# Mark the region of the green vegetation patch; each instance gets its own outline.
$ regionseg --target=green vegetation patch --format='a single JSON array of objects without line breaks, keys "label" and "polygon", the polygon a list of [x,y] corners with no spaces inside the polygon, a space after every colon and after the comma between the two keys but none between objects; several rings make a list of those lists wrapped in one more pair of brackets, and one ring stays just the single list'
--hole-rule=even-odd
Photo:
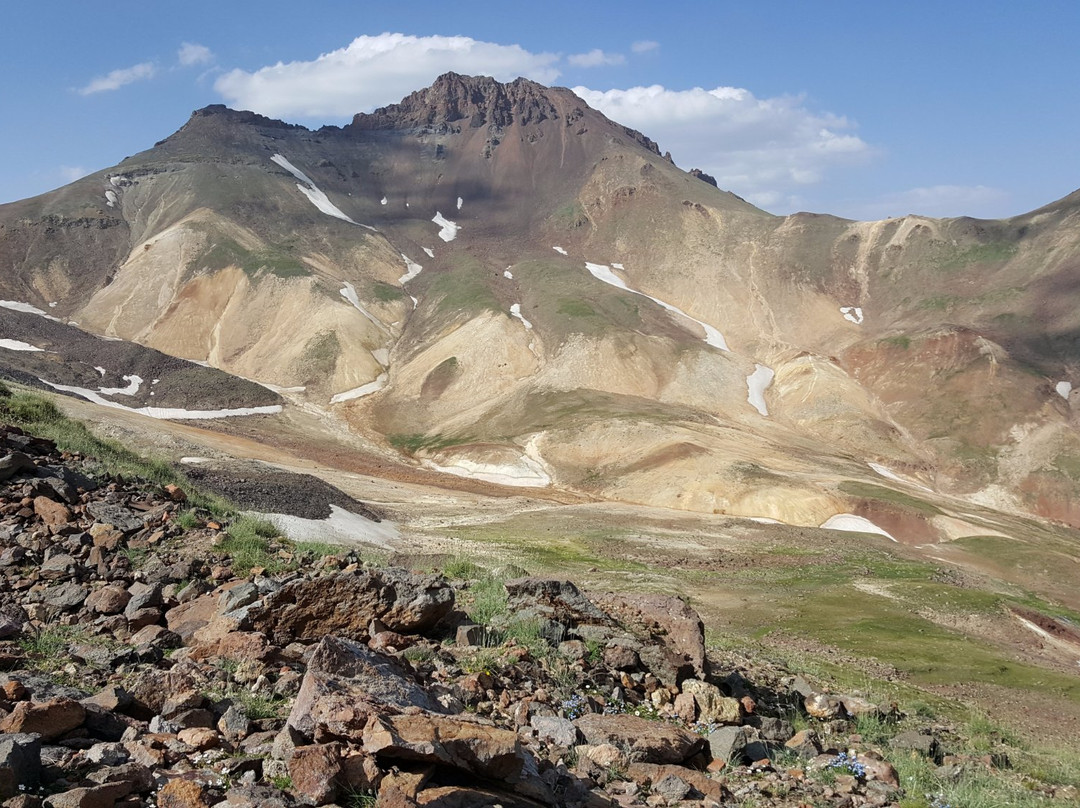
[{"label": "green vegetation patch", "polygon": [[249,251],[233,239],[222,238],[211,243],[187,263],[189,268],[216,271],[232,266],[240,267],[247,274],[255,276],[265,272],[283,278],[304,277],[311,274],[310,269],[301,261],[284,249],[276,247],[269,247],[263,250]]},{"label": "green vegetation patch", "polygon": [[466,436],[454,436],[438,434],[429,435],[418,433],[408,434],[390,434],[388,439],[392,446],[411,455],[422,450],[435,451],[453,446],[462,445],[473,442],[473,438]]},{"label": "green vegetation patch", "polygon": [[940,263],[941,269],[948,271],[956,270],[974,264],[1002,263],[1013,257],[1018,251],[1017,244],[1008,242],[1000,241],[976,245],[958,251]]},{"label": "green vegetation patch", "polygon": [[378,302],[393,302],[401,300],[405,297],[405,292],[400,288],[384,282],[375,282],[371,288],[371,294]]},{"label": "green vegetation patch", "polygon": [[453,257],[449,271],[438,273],[427,290],[428,296],[437,299],[437,312],[447,314],[473,314],[486,310],[501,311],[502,307],[487,283],[488,271],[480,262],[470,256],[460,254]]},{"label": "green vegetation patch", "polygon": [[842,493],[861,498],[885,502],[914,510],[926,516],[937,516],[943,513],[939,508],[932,504],[916,497],[885,487],[857,481],[844,481],[839,487]]}]

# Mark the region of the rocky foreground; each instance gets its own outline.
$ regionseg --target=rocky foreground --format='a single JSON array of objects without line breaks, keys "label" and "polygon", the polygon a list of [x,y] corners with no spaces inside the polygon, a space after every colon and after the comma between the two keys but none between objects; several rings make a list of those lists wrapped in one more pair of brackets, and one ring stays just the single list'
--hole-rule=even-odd
[{"label": "rocky foreground", "polygon": [[1001,761],[948,757],[929,730],[900,733],[883,750],[855,735],[856,721],[899,719],[895,709],[852,695],[832,695],[770,666],[741,667],[707,656],[702,623],[694,610],[672,596],[582,592],[570,582],[512,575],[499,586],[490,575],[472,582],[361,562],[357,554],[318,555],[282,541],[270,567],[244,573],[220,547],[228,533],[187,508],[184,491],[106,477],[92,460],[58,452],[53,443],[0,426],[0,672],[0,800],[5,808],[101,808],[146,805],[175,808],[317,805],[368,806],[663,806],[764,805],[897,806],[905,796],[888,756],[921,755],[947,770],[992,766]]}]

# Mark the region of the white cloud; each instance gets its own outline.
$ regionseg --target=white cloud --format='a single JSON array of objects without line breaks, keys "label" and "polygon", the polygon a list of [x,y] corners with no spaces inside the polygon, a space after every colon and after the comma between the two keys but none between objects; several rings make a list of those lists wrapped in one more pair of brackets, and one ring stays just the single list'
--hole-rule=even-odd
[{"label": "white cloud", "polygon": [[89,170],[81,166],[61,166],[56,169],[56,174],[66,183],[71,183],[91,173]]},{"label": "white cloud", "polygon": [[343,117],[381,105],[393,103],[412,92],[429,84],[440,74],[450,71],[473,75],[489,75],[504,82],[522,76],[549,84],[559,76],[557,53],[531,53],[518,45],[502,45],[460,36],[452,37],[439,36],[419,37],[393,33],[386,33],[376,36],[360,36],[344,48],[321,55],[316,60],[279,63],[250,72],[235,68],[215,81],[215,89],[233,106],[272,116]]},{"label": "white cloud", "polygon": [[156,71],[155,65],[151,62],[142,62],[131,67],[114,70],[104,76],[95,78],[78,91],[84,96],[100,92],[115,90],[137,81],[149,79],[155,75]]},{"label": "white cloud", "polygon": [[177,53],[178,62],[182,66],[191,66],[211,63],[214,59],[214,55],[210,49],[203,45],[195,43],[183,42]]},{"label": "white cloud", "polygon": [[573,91],[612,119],[638,129],[657,141],[684,168],[697,167],[716,177],[719,187],[736,193],[762,205],[789,204],[795,201],[799,190],[820,182],[831,168],[866,161],[873,150],[853,132],[854,124],[842,116],[808,110],[801,97],[785,96],[759,99],[746,89],[727,87],[709,89],[672,90],[657,85],[602,92],[576,86]]},{"label": "white cloud", "polygon": [[650,40],[635,41],[631,46],[632,53],[640,54],[652,51],[657,49],[661,46],[658,42]]},{"label": "white cloud", "polygon": [[583,68],[624,64],[626,60],[622,54],[614,53],[608,53],[600,49],[594,49],[586,53],[576,54],[568,56],[567,60],[570,65]]},{"label": "white cloud", "polygon": [[919,187],[885,195],[876,200],[855,206],[852,214],[858,218],[872,220],[915,214],[936,217],[970,216],[985,218],[996,218],[1002,216],[1010,199],[1009,193],[1001,189],[985,186],[935,185],[937,186]]}]

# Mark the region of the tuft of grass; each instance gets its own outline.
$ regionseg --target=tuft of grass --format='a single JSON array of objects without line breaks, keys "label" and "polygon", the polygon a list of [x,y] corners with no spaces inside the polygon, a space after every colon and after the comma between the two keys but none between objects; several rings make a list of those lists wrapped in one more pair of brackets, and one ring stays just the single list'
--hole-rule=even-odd
[{"label": "tuft of grass", "polygon": [[282,538],[280,532],[269,522],[242,514],[235,518],[226,530],[225,538],[217,545],[217,549],[231,556],[234,573],[244,574],[256,567],[261,567],[272,573],[280,571],[284,568],[283,562],[272,550],[270,539]]},{"label": "tuft of grass", "polygon": [[198,517],[195,509],[188,509],[178,514],[174,519],[174,523],[185,530],[191,530],[197,528],[201,525],[201,521]]},{"label": "tuft of grass", "polygon": [[505,616],[508,612],[508,595],[502,581],[489,575],[479,579],[471,584],[467,592],[469,602],[466,609],[468,615],[477,625],[488,626],[497,618]]},{"label": "tuft of grass", "polygon": [[443,565],[442,572],[448,578],[462,580],[472,580],[481,578],[487,575],[487,571],[482,567],[471,560],[463,556],[455,556],[449,560]]}]

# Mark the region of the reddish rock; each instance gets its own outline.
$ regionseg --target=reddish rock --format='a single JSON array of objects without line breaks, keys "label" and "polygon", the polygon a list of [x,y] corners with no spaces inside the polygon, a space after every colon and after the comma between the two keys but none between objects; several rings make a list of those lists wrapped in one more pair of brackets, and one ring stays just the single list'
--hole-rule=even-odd
[{"label": "reddish rock", "polygon": [[338,793],[338,780],[342,773],[340,746],[336,743],[305,746],[295,749],[287,764],[288,772],[296,792],[312,804],[321,805],[334,801]]},{"label": "reddish rock", "polygon": [[94,591],[88,596],[85,602],[86,607],[100,614],[110,615],[119,614],[123,612],[131,598],[127,590],[119,586],[110,585]]},{"label": "reddish rock", "polygon": [[645,763],[633,763],[628,768],[628,776],[639,784],[653,786],[661,782],[666,778],[674,776],[684,781],[707,798],[724,804],[731,796],[725,789],[721,782],[712,779],[699,771],[671,765],[660,765]]},{"label": "reddish rock", "polygon": [[72,513],[68,507],[45,496],[38,496],[33,501],[33,511],[45,524],[50,526],[61,525],[71,521]]},{"label": "reddish rock", "polygon": [[6,700],[13,701],[22,701],[27,700],[30,696],[30,691],[17,679],[10,679],[3,685],[2,690],[3,696]]},{"label": "reddish rock", "polygon": [[590,597],[606,612],[628,628],[659,646],[652,646],[663,653],[653,655],[649,646],[639,652],[643,664],[666,683],[678,683],[690,676],[703,677],[708,671],[705,651],[704,626],[698,613],[677,597],[654,594],[600,594],[590,593]]},{"label": "reddish rock", "polygon": [[210,808],[212,804],[208,798],[205,786],[197,782],[178,778],[170,781],[159,792],[157,796],[157,808]]},{"label": "reddish rock", "polygon": [[218,733],[212,729],[200,727],[192,727],[180,730],[177,736],[179,741],[200,751],[216,747],[220,741]]},{"label": "reddish rock", "polygon": [[129,783],[119,783],[111,783],[90,787],[79,787],[48,797],[48,808],[113,808],[117,800],[123,799],[133,791]]},{"label": "reddish rock", "polygon": [[85,708],[77,702],[69,699],[56,699],[43,703],[21,702],[17,703],[11,713],[0,722],[0,732],[9,733],[39,733],[45,741],[54,740],[81,725],[85,716]]},{"label": "reddish rock", "polygon": [[631,760],[661,764],[681,764],[702,751],[705,745],[705,739],[678,727],[626,714],[612,715],[586,714],[574,722],[589,744],[610,743],[620,748],[629,749]]},{"label": "reddish rock", "polygon": [[174,484],[167,484],[164,488],[164,490],[169,499],[174,502],[181,503],[186,502],[187,496],[185,492],[178,486]]},{"label": "reddish rock", "polygon": [[99,523],[95,523],[88,531],[92,538],[94,547],[100,548],[106,551],[114,551],[120,544],[123,540],[124,533],[112,525]]}]

